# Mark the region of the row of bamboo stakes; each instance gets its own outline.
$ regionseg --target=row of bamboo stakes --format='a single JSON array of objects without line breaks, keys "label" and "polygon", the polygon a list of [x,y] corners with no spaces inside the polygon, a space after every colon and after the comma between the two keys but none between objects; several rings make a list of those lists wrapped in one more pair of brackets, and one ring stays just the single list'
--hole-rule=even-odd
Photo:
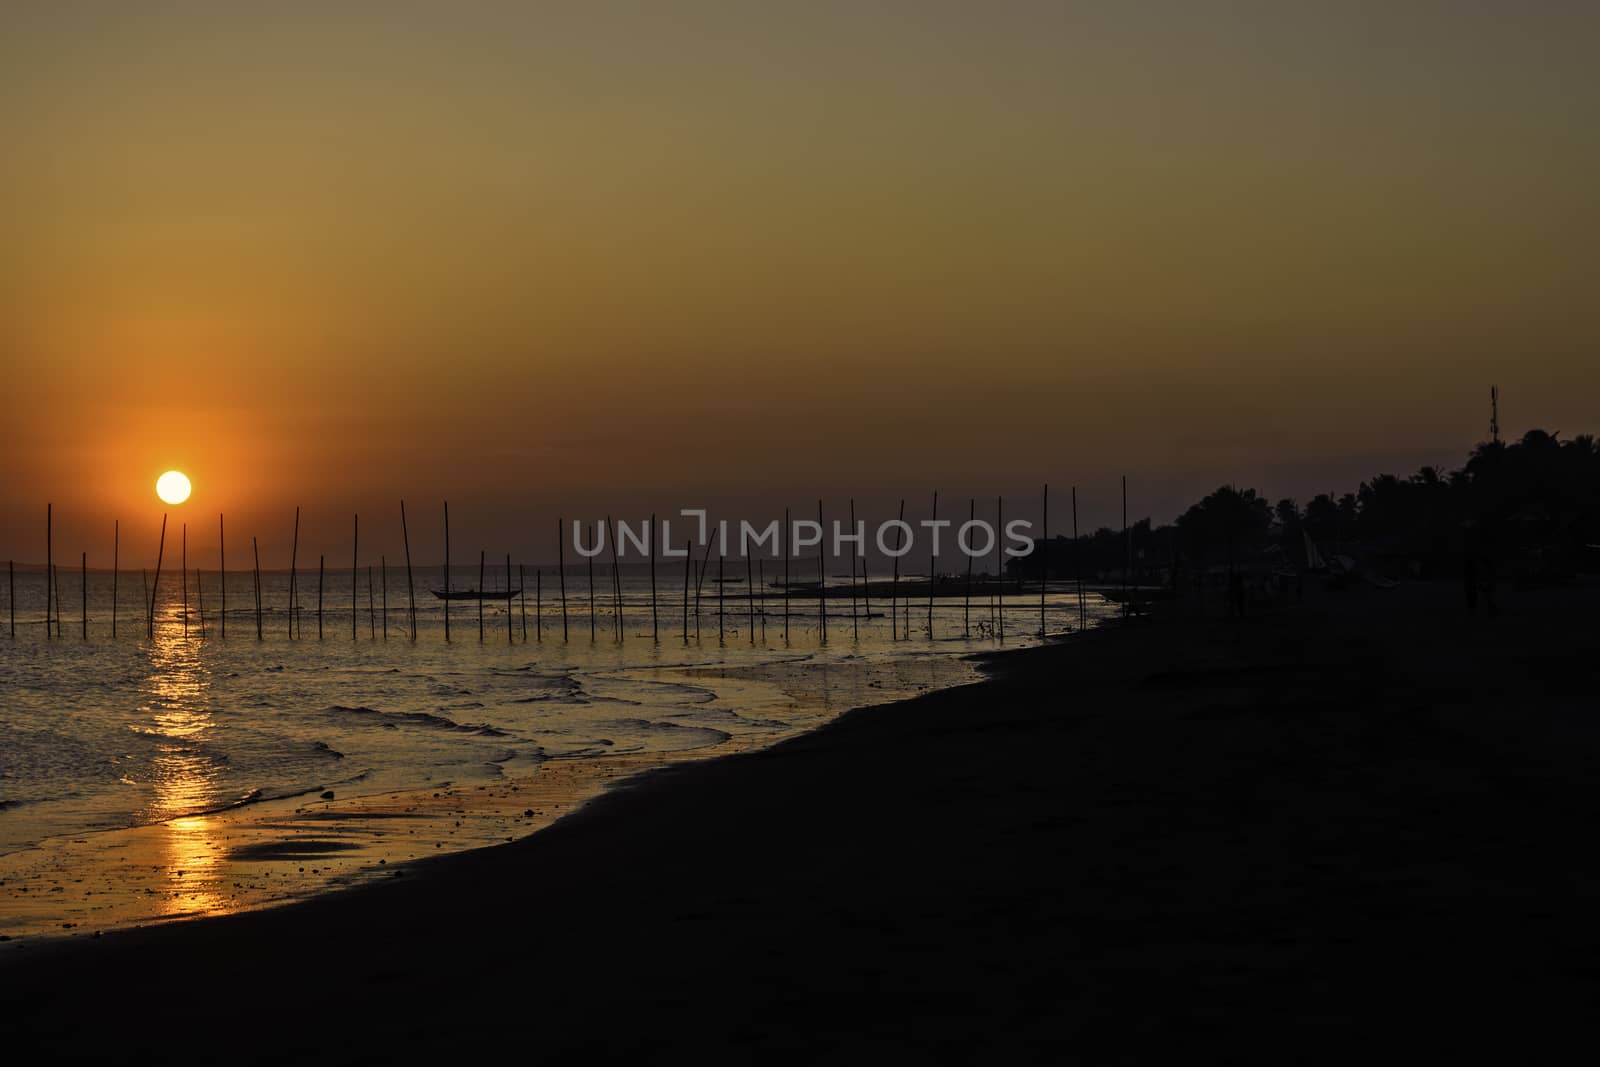
[{"label": "row of bamboo stakes", "polygon": [[[692,541],[685,541],[682,641],[689,644],[692,583],[694,639],[699,641],[702,597],[712,538],[707,538],[699,568],[693,567]],[[889,609],[892,640],[910,639],[910,599],[897,596],[905,504],[900,500]],[[870,586],[864,551],[859,542],[851,566],[851,619],[853,636],[859,640],[861,615],[871,619]],[[54,637],[61,637],[59,575],[53,558],[53,505],[47,503],[46,634],[49,638],[54,605]],[[760,573],[752,573],[752,558],[745,554],[749,638],[754,644],[757,630],[757,588],[760,592],[759,627],[765,642],[767,621],[764,560],[757,561]],[[147,637],[154,638],[156,607],[163,565],[167,517],[164,513],[153,583],[141,568]],[[296,507],[292,539],[287,630],[290,640],[301,636],[298,585],[298,538],[301,510]],[[1046,635],[1049,484],[1043,487],[1038,635]],[[788,642],[793,614],[790,603],[792,549],[784,551],[792,514],[786,509],[777,547],[783,559],[783,637]],[[616,639],[623,639],[623,605],[616,533],[610,516],[606,517],[611,536],[611,591]],[[511,595],[520,595],[522,639],[527,640],[525,566],[518,565],[518,589],[512,594],[510,554],[505,557],[508,643],[515,640]],[[399,502],[405,551],[410,639],[417,640],[415,585],[405,503]],[[650,569],[652,637],[661,640],[655,545],[656,515],[652,515],[646,535]],[[559,593],[563,642],[570,640],[563,519],[557,519]],[[359,631],[359,516],[354,516],[351,576],[351,636],[356,641]],[[443,622],[445,641],[451,641],[449,509],[444,502]],[[989,592],[992,630],[999,640],[1005,640],[1004,565]],[[258,540],[252,536],[254,616],[257,640],[264,639],[263,602]],[[828,636],[826,556],[818,543],[818,632],[824,644]],[[220,638],[227,637],[225,518],[219,514]],[[120,565],[120,520],[114,520],[111,635],[117,636]],[[189,637],[187,526],[181,531],[182,621],[184,638]],[[594,552],[583,546],[588,563],[590,641],[598,640]],[[717,587],[718,640],[725,641],[726,606],[724,556],[719,552]],[[937,554],[930,554],[926,624],[927,637],[933,640]],[[962,625],[970,638],[974,553],[968,552]],[[317,631],[319,640],[324,637],[325,556],[318,556]],[[379,631],[371,563],[366,566],[369,636],[375,640]],[[484,600],[487,552],[481,550],[478,595],[478,637],[485,640]],[[389,638],[388,571],[386,557],[380,556],[383,639]],[[1131,529],[1127,526],[1126,479],[1122,479],[1123,524],[1127,537],[1128,566],[1124,576],[1124,611],[1128,611],[1127,581],[1132,565]],[[83,639],[88,640],[87,551],[80,554]],[[1080,631],[1088,626],[1081,566],[1074,562]],[[542,570],[535,573],[536,640],[543,641]],[[8,561],[10,637],[16,634],[15,562]],[[195,570],[200,637],[208,637],[201,570]],[[996,560],[1000,564],[1004,499],[996,497]],[[1079,541],[1076,487],[1072,487],[1071,506],[1074,549]],[[850,502],[850,530],[857,531],[854,498]],[[976,520],[976,498],[969,500],[969,521]],[[931,518],[937,521],[938,493],[934,492]],[[818,500],[818,526],[823,529],[823,505]]]}]

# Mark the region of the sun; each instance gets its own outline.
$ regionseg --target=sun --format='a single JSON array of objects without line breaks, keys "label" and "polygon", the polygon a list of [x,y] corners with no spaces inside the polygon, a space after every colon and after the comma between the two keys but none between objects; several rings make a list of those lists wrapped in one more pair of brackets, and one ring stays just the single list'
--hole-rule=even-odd
[{"label": "sun", "polygon": [[178,505],[187,500],[191,493],[191,484],[187,476],[175,469],[164,473],[156,481],[156,491],[161,500],[170,505]]}]

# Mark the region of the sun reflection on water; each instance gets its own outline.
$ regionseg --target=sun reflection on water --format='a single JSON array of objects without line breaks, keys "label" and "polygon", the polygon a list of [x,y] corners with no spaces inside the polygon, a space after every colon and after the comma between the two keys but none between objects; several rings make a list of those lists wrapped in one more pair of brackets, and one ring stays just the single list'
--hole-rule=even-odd
[{"label": "sun reflection on water", "polygon": [[202,658],[202,642],[183,636],[181,623],[169,619],[159,626],[150,651],[149,702],[143,710],[148,718],[143,728],[158,742],[146,776],[152,791],[141,815],[142,822],[161,823],[165,830],[162,842],[166,875],[161,910],[166,914],[221,911],[228,907],[226,896],[220,890],[220,867],[213,837],[216,821],[205,813],[218,808],[221,797],[217,784],[223,768],[211,754],[210,735],[216,726],[211,713],[210,674]]}]

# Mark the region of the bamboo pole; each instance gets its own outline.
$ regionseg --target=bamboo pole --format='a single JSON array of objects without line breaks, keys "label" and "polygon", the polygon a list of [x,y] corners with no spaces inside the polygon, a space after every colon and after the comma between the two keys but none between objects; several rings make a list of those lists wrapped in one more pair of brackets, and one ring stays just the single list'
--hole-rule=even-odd
[{"label": "bamboo pole", "polygon": [[[967,561],[966,583],[964,597],[964,637],[970,640],[970,602],[972,587],[973,565],[973,557],[969,541],[962,547]],[[975,498],[969,498],[969,526],[975,522]]]},{"label": "bamboo pole", "polygon": [[563,520],[558,517],[558,574],[561,604],[563,637],[565,643],[568,639],[568,614],[565,579],[564,554]]},{"label": "bamboo pole", "polygon": [[412,563],[409,548],[409,536],[404,503],[401,499],[402,526],[408,586],[410,621],[410,637],[414,642],[417,637],[417,624]]},{"label": "bamboo pole", "polygon": [[708,538],[706,543],[702,561],[695,583],[695,608],[694,613],[696,642],[700,640],[700,608],[704,577],[708,568],[709,552],[713,538]]},{"label": "bamboo pole", "polygon": [[444,501],[444,510],[445,557],[443,571],[444,591],[446,595],[442,600],[444,623],[444,631],[446,643],[450,641],[449,611],[450,573],[450,554],[448,508],[448,502]]},{"label": "bamboo pole", "polygon": [[1003,541],[1004,526],[1003,521],[1003,497],[997,497],[996,576],[996,586],[997,596],[996,603],[997,637],[1003,644],[1004,636],[1004,593],[1005,587]]},{"label": "bamboo pole", "polygon": [[319,553],[319,574],[317,608],[318,640],[322,640],[324,636],[324,596],[325,574],[325,555]]},{"label": "bamboo pole", "polygon": [[187,565],[186,558],[186,523],[182,523],[181,528],[181,546],[180,567],[181,571],[183,635],[184,639],[188,639]]},{"label": "bamboo pole", "polygon": [[298,617],[297,572],[298,529],[300,522],[300,508],[296,505],[291,555],[291,570],[289,586],[289,595],[290,599],[287,624],[289,638],[293,640],[296,636],[295,630]]},{"label": "bamboo pole", "polygon": [[624,623],[620,579],[620,566],[617,543],[620,524],[616,523],[608,515],[607,522],[611,535],[612,579],[614,610],[614,637],[620,643],[624,638]]},{"label": "bamboo pole", "polygon": [[647,531],[647,545],[650,561],[651,599],[652,613],[653,639],[655,643],[659,644],[659,622],[656,573],[656,554],[654,546],[654,533],[656,526],[656,515],[652,513],[649,527]]},{"label": "bamboo pole", "polygon": [[[930,558],[928,604],[927,613],[927,629],[930,642],[934,640],[933,612],[934,606],[934,590],[936,582],[936,566],[937,552],[930,541]],[[933,495],[932,509],[930,521],[937,523],[937,514],[938,494],[936,490]],[[936,525],[930,527],[934,537],[938,534]]]},{"label": "bamboo pole", "polygon": [[898,598],[897,592],[898,582],[899,557],[904,536],[904,500],[901,498],[899,506],[899,524],[896,528],[896,547],[893,566],[893,573],[891,585],[891,604],[890,608],[891,630],[891,640],[897,640],[899,636],[896,629],[897,623],[896,617]]},{"label": "bamboo pole", "polygon": [[149,637],[153,638],[155,606],[159,591],[159,582],[164,553],[164,536],[168,517],[164,513],[158,552],[158,561],[151,587],[147,631]]},{"label": "bamboo pole", "polygon": [[[857,608],[858,598],[856,580],[856,568],[852,559],[851,564],[851,614],[854,640],[859,641],[859,622],[857,614]],[[854,500],[852,497],[849,504],[850,522],[850,532],[853,537],[858,533],[856,521]],[[860,549],[858,542],[857,554],[859,555]]]},{"label": "bamboo pole", "polygon": [[789,625],[790,607],[790,583],[789,560],[792,553],[792,534],[789,510],[786,506],[784,516],[784,525],[781,532],[780,541],[784,549],[784,637],[786,645],[790,637]]},{"label": "bamboo pole", "polygon": [[86,551],[81,554],[80,567],[81,601],[81,613],[82,639],[86,641],[88,636],[87,627],[87,578]]},{"label": "bamboo pole", "polygon": [[1073,559],[1076,582],[1080,621],[1080,632],[1086,628],[1086,612],[1081,564],[1081,547],[1079,543],[1079,535],[1076,499],[1076,486],[1071,488],[1071,501],[1073,536]]},{"label": "bamboo pole", "polygon": [[256,626],[258,641],[263,640],[261,589],[258,540],[253,535],[252,543],[254,562],[254,579]]},{"label": "bamboo pole", "polygon": [[588,575],[589,610],[591,626],[591,639],[592,643],[597,640],[597,628],[593,565],[593,553],[586,554]]},{"label": "bamboo pole", "polygon": [[117,635],[118,593],[119,574],[120,538],[120,520],[114,520],[114,549],[112,635],[114,639]]},{"label": "bamboo pole", "polygon": [[1042,500],[1042,518],[1040,600],[1040,633],[1041,641],[1046,635],[1046,607],[1045,603],[1048,572],[1048,483],[1044,484]]},{"label": "bamboo pole", "polygon": [[223,521],[223,515],[219,512],[219,569],[221,600],[220,632],[223,640],[226,636],[226,578],[225,555],[225,541]]},{"label": "bamboo pole", "polygon": [[826,567],[825,563],[826,535],[823,531],[823,510],[821,498],[818,502],[819,550],[818,560],[819,566],[819,620],[820,642],[827,643],[826,589]]},{"label": "bamboo pole", "polygon": [[480,580],[478,584],[478,624],[480,644],[484,639],[484,603],[485,583],[484,579],[486,554],[484,550],[480,548]]},{"label": "bamboo pole", "polygon": [[47,502],[47,566],[45,575],[46,593],[47,594],[45,628],[47,640],[51,638],[51,608],[53,592],[52,588],[54,568],[53,561],[53,503]]}]

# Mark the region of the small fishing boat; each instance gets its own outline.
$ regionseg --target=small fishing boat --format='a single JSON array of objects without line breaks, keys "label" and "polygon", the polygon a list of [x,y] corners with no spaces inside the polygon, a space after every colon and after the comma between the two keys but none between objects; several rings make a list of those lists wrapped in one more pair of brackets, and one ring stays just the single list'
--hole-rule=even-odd
[{"label": "small fishing boat", "polygon": [[435,596],[442,600],[508,600],[520,594],[521,588],[507,590],[481,591],[471,589],[442,591],[436,589],[432,591]]}]

